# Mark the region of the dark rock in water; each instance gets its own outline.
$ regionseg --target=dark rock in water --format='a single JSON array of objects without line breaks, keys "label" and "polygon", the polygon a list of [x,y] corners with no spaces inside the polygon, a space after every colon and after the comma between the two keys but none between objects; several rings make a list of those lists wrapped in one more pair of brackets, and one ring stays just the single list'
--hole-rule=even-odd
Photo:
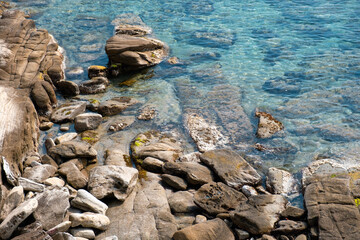
[{"label": "dark rock in water", "polygon": [[216,52],[198,52],[200,53],[195,53],[190,55],[191,62],[192,61],[197,62],[205,61],[218,60],[221,58],[221,54],[220,54]]},{"label": "dark rock in water", "polygon": [[271,114],[263,112],[258,112],[258,110],[255,114],[255,116],[259,118],[257,133],[257,137],[262,138],[269,138],[276,133],[280,131],[284,128],[283,124],[274,118]]},{"label": "dark rock in water", "polygon": [[116,97],[101,103],[98,107],[97,111],[102,115],[105,116],[111,116],[120,113],[130,106],[138,103],[138,101],[136,99],[128,97]]},{"label": "dark rock in water", "polygon": [[66,80],[61,80],[56,83],[57,89],[65,96],[70,96],[68,97],[76,96],[80,94],[79,86],[74,82]]},{"label": "dark rock in water", "polygon": [[31,97],[34,103],[34,104],[38,111],[40,115],[48,115],[51,113],[53,106],[56,106],[57,102],[55,92],[52,86],[48,82],[44,81],[37,81],[33,86],[31,92]]},{"label": "dark rock in water", "polygon": [[86,108],[86,102],[69,102],[71,103],[66,103],[62,105],[55,109],[51,116],[51,121],[55,122],[56,123],[62,123],[72,121],[74,120],[76,116],[84,112]]},{"label": "dark rock in water", "polygon": [[208,151],[199,156],[203,163],[213,169],[215,173],[219,176],[221,180],[229,186],[239,190],[244,185],[256,185],[261,181],[261,176],[257,173],[255,169],[248,164],[239,154],[231,150],[223,149]]},{"label": "dark rock in water", "polygon": [[[62,222],[69,207],[70,207],[69,198],[69,192],[67,188],[63,188],[59,189],[55,188],[51,190],[47,189],[37,197],[38,203],[38,207],[34,213],[34,218],[39,221],[40,221],[44,229],[48,230],[54,227]],[[51,209],[51,211],[48,210]]]},{"label": "dark rock in water", "polygon": [[179,177],[168,174],[163,174],[161,175],[163,182],[164,182],[170,186],[177,190],[186,190],[187,188],[187,184],[185,180]]},{"label": "dark rock in water", "polygon": [[128,195],[132,192],[136,184],[138,176],[138,171],[134,168],[120,166],[108,165],[103,166],[98,166],[92,169],[89,174],[89,179],[88,188],[89,192],[97,198],[102,199],[106,197],[111,197],[113,196],[120,201],[124,201]]},{"label": "dark rock in water", "polygon": [[283,196],[279,195],[257,195],[255,196],[251,196],[247,202],[241,202],[237,209],[231,213],[231,218],[235,225],[242,229],[246,229],[250,233],[256,235],[269,233],[273,230],[275,222],[279,220],[280,213],[285,209],[285,205],[287,204],[287,200]]},{"label": "dark rock in water", "polygon": [[251,32],[255,38],[269,39],[271,38],[278,37],[277,35],[273,33],[274,32],[270,30],[265,28],[258,28],[260,29],[255,29]]},{"label": "dark rock in water", "polygon": [[134,36],[139,36],[137,37],[148,35],[152,33],[152,29],[149,27],[145,25],[145,24],[139,16],[131,13],[125,13],[116,16],[116,19],[113,20],[111,24],[115,26],[115,33],[118,34],[122,34]]},{"label": "dark rock in water", "polygon": [[91,79],[97,77],[107,77],[107,68],[105,66],[101,66],[93,65],[89,67],[88,68],[88,77]]},{"label": "dark rock in water", "polygon": [[109,84],[109,80],[105,77],[95,77],[90,80],[83,82],[79,85],[79,89],[81,94],[93,94],[102,93],[106,91],[106,88]]},{"label": "dark rock in water", "polygon": [[177,159],[182,155],[182,151],[181,144],[169,135],[163,134],[159,132],[155,131],[151,131],[137,135],[135,139],[131,145],[132,155],[135,159],[143,159],[147,157],[152,157],[156,158],[165,162],[173,162]]},{"label": "dark rock in water", "polygon": [[195,2],[191,1],[184,1],[183,3],[187,13],[190,15],[210,15],[214,10],[213,2],[210,0],[200,0]]},{"label": "dark rock in water", "polygon": [[133,116],[119,116],[115,117],[112,117],[106,124],[107,127],[109,131],[113,132],[120,131],[128,127],[134,123],[135,119],[135,117]]},{"label": "dark rock in water", "polygon": [[173,237],[174,240],[193,240],[197,239],[208,240],[219,240],[217,239],[226,240],[235,240],[235,238],[232,232],[225,222],[222,220],[218,218],[211,220],[188,227],[185,228],[176,232]]},{"label": "dark rock in water", "polygon": [[319,135],[326,140],[331,141],[335,141],[346,142],[350,141],[359,140],[360,138],[360,132],[356,129],[345,127],[327,124],[325,125],[319,126],[315,126],[315,128],[318,132]]},{"label": "dark rock in water", "polygon": [[266,81],[263,85],[263,89],[266,91],[270,93],[277,94],[298,95],[301,91],[301,87],[299,82],[293,79],[288,79],[285,77],[276,77]]},{"label": "dark rock in water", "polygon": [[87,130],[91,130],[95,129],[100,125],[102,121],[102,117],[100,114],[94,113],[82,113],[84,114],[80,114],[75,118],[75,122],[74,126],[76,131],[78,132],[82,132]]},{"label": "dark rock in water", "polygon": [[68,141],[55,146],[50,149],[49,154],[51,156],[54,158],[59,157],[66,159],[81,158],[94,158],[98,155],[97,154],[96,150],[91,147],[91,145],[86,142],[82,141],[77,141],[73,140],[75,141]]},{"label": "dark rock in water", "polygon": [[172,212],[177,213],[192,213],[200,209],[195,204],[193,198],[193,194],[187,191],[177,191],[177,192],[170,194],[169,198],[168,199],[169,205],[172,210]]},{"label": "dark rock in water", "polygon": [[57,170],[55,167],[47,164],[43,164],[45,165],[41,165],[35,166],[31,168],[26,168],[24,172],[23,177],[27,178],[31,180],[39,183],[43,183],[46,179],[51,177],[54,176]]},{"label": "dark rock in water", "polygon": [[214,216],[220,213],[227,213],[233,210],[238,206],[240,201],[246,201],[247,199],[244,194],[231,188],[224,184],[220,182],[216,183],[209,183],[204,185],[198,189],[194,196],[195,203],[209,214]]},{"label": "dark rock in water", "polygon": [[186,177],[186,179],[189,184],[196,185],[202,185],[213,181],[214,179],[212,173],[207,167],[202,165],[198,163],[190,162],[168,162],[164,164],[163,168],[163,172],[169,174]]},{"label": "dark rock in water", "polygon": [[235,43],[236,39],[236,33],[232,32],[229,30],[219,30],[215,32],[202,30],[203,31],[196,31],[196,32],[192,34],[192,36],[189,41],[190,44],[216,48],[228,48]]},{"label": "dark rock in water", "polygon": [[191,79],[197,82],[200,82],[208,84],[220,84],[225,81],[225,78],[222,71],[221,66],[220,64],[212,64],[200,69],[194,69],[191,73]]}]

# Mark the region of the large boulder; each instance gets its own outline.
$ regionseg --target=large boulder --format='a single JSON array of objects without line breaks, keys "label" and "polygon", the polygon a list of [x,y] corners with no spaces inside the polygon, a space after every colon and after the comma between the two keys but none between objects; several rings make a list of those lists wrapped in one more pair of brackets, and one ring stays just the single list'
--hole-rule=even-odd
[{"label": "large boulder", "polygon": [[218,150],[214,150],[203,153],[200,157],[201,161],[206,165],[212,169],[219,176],[221,180],[229,186],[239,190],[244,185],[256,185],[261,181],[261,177],[252,166],[248,164],[246,160],[242,158],[239,154],[231,150],[223,149]]},{"label": "large boulder", "polygon": [[138,176],[138,170],[129,167],[110,165],[105,165],[103,166],[98,166],[94,168],[90,171],[89,176],[88,188],[89,192],[97,198],[102,199],[106,197],[111,197],[113,196],[120,201],[124,201],[128,195],[132,192],[136,184]]}]

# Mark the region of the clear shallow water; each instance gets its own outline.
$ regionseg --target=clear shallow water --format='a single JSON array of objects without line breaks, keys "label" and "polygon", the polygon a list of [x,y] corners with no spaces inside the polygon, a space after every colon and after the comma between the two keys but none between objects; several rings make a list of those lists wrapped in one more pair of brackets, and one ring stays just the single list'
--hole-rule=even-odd
[{"label": "clear shallow water", "polygon": [[[299,0],[285,1],[265,0],[225,1],[201,0],[197,1],[179,0],[128,1],[110,0],[104,1],[84,0],[80,1],[66,0],[13,1],[21,8],[29,12],[39,28],[46,28],[66,51],[68,69],[81,66],[86,70],[89,65],[104,65],[108,62],[104,49],[106,40],[113,35],[114,26],[110,23],[120,14],[132,13],[140,16],[146,24],[152,28],[155,36],[170,46],[172,56],[178,57],[184,64],[174,67],[164,63],[150,70],[151,78],[139,80],[129,88],[118,84],[127,78],[115,79],[107,94],[98,97],[102,100],[121,95],[134,96],[146,104],[155,106],[159,112],[158,119],[142,128],[182,129],[182,113],[191,107],[220,126],[223,133],[230,137],[232,147],[244,152],[265,168],[272,166],[280,167],[295,172],[318,156],[330,156],[347,160],[356,158],[360,149],[360,100],[359,96],[360,60],[360,3],[356,0],[343,1],[327,0]],[[256,108],[269,112],[286,126],[284,133],[267,140],[259,140],[254,137],[257,123],[254,114]],[[250,128],[240,130],[238,126],[244,124],[245,120],[229,110],[238,111],[240,105],[250,122]],[[256,141],[275,151],[260,152],[251,147]],[[80,82],[87,79],[86,74],[70,80]],[[220,85],[225,94],[218,94]],[[227,102],[231,103],[227,109],[223,107]]]}]

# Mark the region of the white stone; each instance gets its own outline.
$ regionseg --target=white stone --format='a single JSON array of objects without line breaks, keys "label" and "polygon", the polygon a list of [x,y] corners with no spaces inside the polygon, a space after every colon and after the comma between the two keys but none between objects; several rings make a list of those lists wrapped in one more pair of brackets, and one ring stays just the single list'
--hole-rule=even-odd
[{"label": "white stone", "polygon": [[71,213],[69,219],[72,223],[72,227],[76,227],[80,225],[84,227],[93,228],[101,230],[106,230],[110,224],[110,221],[108,217],[102,214],[90,213],[91,212],[86,212],[84,213]]}]

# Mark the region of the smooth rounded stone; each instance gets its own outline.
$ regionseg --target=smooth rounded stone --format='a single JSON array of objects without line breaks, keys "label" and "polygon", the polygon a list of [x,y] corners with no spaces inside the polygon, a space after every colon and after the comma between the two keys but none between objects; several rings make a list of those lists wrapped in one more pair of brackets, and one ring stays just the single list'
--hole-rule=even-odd
[{"label": "smooth rounded stone", "polygon": [[41,122],[39,128],[41,131],[46,131],[52,128],[54,124],[54,123],[47,121],[43,122]]},{"label": "smooth rounded stone", "polygon": [[41,192],[45,189],[45,185],[38,183],[26,178],[20,177],[19,176],[18,182],[19,186],[22,186],[25,191],[28,191]]},{"label": "smooth rounded stone", "polygon": [[146,107],[141,109],[139,115],[138,114],[137,119],[142,120],[146,120],[146,121],[154,119],[156,115],[156,110],[154,108],[148,107]]},{"label": "smooth rounded stone", "polygon": [[170,186],[177,190],[185,190],[187,189],[187,185],[186,181],[179,177],[170,175],[168,174],[162,174],[161,176],[163,181]]},{"label": "smooth rounded stone", "polygon": [[51,177],[53,178],[49,178],[44,181],[44,184],[48,186],[52,186],[61,188],[65,186],[65,181],[57,177]]},{"label": "smooth rounded stone", "polygon": [[10,238],[13,233],[20,224],[37,209],[38,205],[38,200],[33,198],[26,201],[21,204],[16,208],[12,211],[10,213],[2,222],[0,225],[0,235],[2,239],[6,239]]},{"label": "smooth rounded stone", "polygon": [[209,183],[204,185],[195,192],[194,196],[194,200],[197,205],[211,215],[216,215],[220,213],[226,213],[230,211],[235,209],[239,204],[239,202],[246,201],[247,199],[243,193],[239,192],[232,188],[220,182],[216,183]]},{"label": "smooth rounded stone", "polygon": [[152,157],[156,158],[165,162],[173,162],[177,159],[182,155],[182,151],[181,144],[168,134],[164,134],[157,131],[149,131],[144,133],[138,134],[134,140],[131,144],[132,156],[136,159],[143,159],[147,157]]},{"label": "smooth rounded stone", "polygon": [[76,96],[80,94],[79,86],[74,82],[66,80],[60,80],[62,81],[58,81],[56,84],[57,89],[65,96]]},{"label": "smooth rounded stone", "polygon": [[195,152],[191,153],[181,156],[178,161],[181,162],[195,162],[199,163],[201,162],[200,159],[200,154],[202,153],[198,152]]},{"label": "smooth rounded stone", "polygon": [[305,216],[306,212],[305,210],[294,206],[287,206],[285,210],[281,213],[281,215],[283,218],[298,219],[299,219]]},{"label": "smooth rounded stone", "polygon": [[228,139],[220,133],[216,126],[208,124],[204,118],[196,114],[189,114],[185,116],[185,125],[191,137],[197,145],[199,151],[202,152],[208,151],[223,146],[228,143]]},{"label": "smooth rounded stone", "polygon": [[120,113],[130,106],[131,106],[140,102],[139,101],[133,98],[127,97],[116,97],[101,103],[100,104],[98,107],[97,111],[103,116],[112,116]]},{"label": "smooth rounded stone", "polygon": [[66,123],[65,124],[61,124],[60,129],[58,129],[62,132],[66,132],[70,130],[70,124]]},{"label": "smooth rounded stone", "polygon": [[116,148],[111,148],[113,149],[107,149],[105,153],[105,165],[110,165],[123,166],[127,166],[128,164],[128,159],[130,159],[130,156],[126,154],[121,150]]},{"label": "smooth rounded stone", "polygon": [[25,233],[11,239],[12,240],[52,240],[52,239],[45,231],[41,230],[35,230],[37,231],[33,231]]},{"label": "smooth rounded stone", "polygon": [[303,231],[306,229],[307,229],[307,222],[288,220],[281,220],[277,222],[277,227],[272,231],[274,232],[284,234],[291,234]]},{"label": "smooth rounded stone", "polygon": [[107,165],[102,166],[98,166],[94,168],[90,171],[89,176],[88,188],[89,192],[97,198],[100,199],[113,196],[120,201],[124,201],[128,195],[132,192],[137,182],[138,174],[138,170],[134,168],[127,167],[121,166]]},{"label": "smooth rounded stone", "polygon": [[196,215],[195,220],[194,224],[195,222],[195,224],[202,223],[207,221],[207,218],[205,216],[201,215]]},{"label": "smooth rounded stone", "polygon": [[109,80],[105,77],[95,77],[90,80],[83,82],[79,85],[79,89],[81,94],[93,94],[102,93],[106,91],[106,88],[109,84]]},{"label": "smooth rounded stone", "polygon": [[283,124],[274,118],[271,114],[263,112],[258,112],[258,110],[255,114],[255,116],[259,118],[257,133],[256,133],[258,138],[269,138],[273,136],[276,133],[280,131],[284,128]]},{"label": "smooth rounded stone", "polygon": [[51,236],[52,236],[60,232],[67,232],[68,230],[71,226],[71,221],[65,221],[48,230],[47,233]]},{"label": "smooth rounded stone", "polygon": [[54,166],[46,164],[42,165],[40,165],[30,168],[25,169],[24,174],[23,172],[23,177],[39,183],[42,183],[47,179],[54,176],[57,170]]},{"label": "smooth rounded stone", "polygon": [[88,130],[93,130],[95,129],[101,124],[102,120],[102,115],[95,113],[82,113],[84,114],[80,114],[75,118],[75,122],[74,126],[76,131],[78,132],[82,132]]},{"label": "smooth rounded stone", "polygon": [[276,238],[270,235],[265,234],[261,236],[261,238],[256,239],[258,240],[276,240]]},{"label": "smooth rounded stone", "polygon": [[76,240],[70,233],[64,232],[60,232],[58,233],[53,236],[52,235],[53,240]]},{"label": "smooth rounded stone", "polygon": [[74,236],[75,240],[88,240],[88,238],[80,237],[75,237]]},{"label": "smooth rounded stone", "polygon": [[47,189],[42,193],[36,197],[38,201],[39,205],[33,214],[35,219],[39,221],[42,225],[45,230],[49,230],[64,221],[65,215],[67,211],[70,206],[69,199],[69,192],[67,188],[55,188],[53,189]]},{"label": "smooth rounded stone", "polygon": [[70,161],[60,165],[59,172],[60,174],[66,176],[66,179],[69,184],[76,189],[84,188],[87,186],[88,180],[87,176],[86,176],[83,174],[75,163],[71,161]]},{"label": "smooth rounded stone", "polygon": [[57,145],[65,142],[70,141],[76,138],[79,135],[76,133],[72,132],[70,133],[66,133],[59,136],[55,138],[55,144],[57,144]]},{"label": "smooth rounded stone", "polygon": [[225,222],[223,220],[216,218],[217,219],[210,220],[206,222],[197,224],[183,229],[178,231],[173,235],[173,239],[176,240],[199,240],[197,239],[206,240],[235,240],[235,238],[232,232]]},{"label": "smooth rounded stone", "polygon": [[272,167],[270,167],[268,172],[266,182],[267,190],[272,193],[275,194],[281,194],[288,195],[295,192],[299,191],[299,189],[295,179],[294,178],[291,173],[287,172],[287,171]]},{"label": "smooth rounded stone", "polygon": [[89,228],[72,228],[71,230],[70,228],[70,232],[74,237],[78,237],[88,239],[93,239],[95,238],[95,234],[93,230]]},{"label": "smooth rounded stone", "polygon": [[83,227],[88,228],[93,228],[98,229],[103,231],[107,229],[110,224],[110,221],[108,217],[102,214],[90,213],[91,212],[87,212],[83,213],[71,213],[69,217],[69,219],[72,223],[72,227],[76,227],[80,225]]},{"label": "smooth rounded stone", "polygon": [[298,236],[294,239],[297,240],[307,240],[307,238],[305,234],[302,234]]},{"label": "smooth rounded stone", "polygon": [[250,238],[250,234],[246,231],[236,228],[235,227],[234,231],[236,235],[239,240],[245,240]]},{"label": "smooth rounded stone", "polygon": [[93,65],[88,67],[88,75],[89,79],[91,79],[95,77],[106,77],[107,75],[107,68],[104,66]]},{"label": "smooth rounded stone", "polygon": [[245,196],[248,197],[255,195],[259,195],[258,194],[255,188],[251,186],[247,185],[243,185],[241,189],[242,193],[244,193]]},{"label": "smooth rounded stone", "polygon": [[49,155],[55,158],[58,156],[65,159],[82,158],[95,158],[97,155],[97,151],[88,143],[84,141],[80,141],[72,140],[57,145],[53,147],[49,150]]},{"label": "smooth rounded stone", "polygon": [[191,213],[197,211],[199,208],[195,205],[193,197],[193,194],[187,191],[179,191],[174,193],[173,193],[168,197],[168,201],[172,212],[177,213]]},{"label": "smooth rounded stone", "polygon": [[261,177],[253,167],[247,163],[248,162],[237,153],[231,150],[225,149],[220,149],[204,152],[200,157],[201,161],[207,166],[213,170],[219,176],[221,180],[229,186],[239,190],[244,185],[257,185],[261,181]]},{"label": "smooth rounded stone", "polygon": [[189,184],[196,185],[201,185],[214,181],[214,178],[212,172],[205,166],[198,163],[192,162],[168,162],[164,164],[163,168],[163,172],[168,174],[175,175],[183,177],[186,177],[186,179]]},{"label": "smooth rounded stone", "polygon": [[235,211],[230,212],[231,219],[236,226],[241,229],[245,229],[250,233],[256,235],[265,234],[270,233],[273,229],[275,224],[279,219],[280,213],[284,210],[287,203],[286,198],[281,195],[258,195],[249,197],[248,201],[243,201],[239,203]]},{"label": "smooth rounded stone", "polygon": [[[162,168],[165,163],[162,161],[156,158],[150,157],[146,157],[142,163],[141,165],[142,167],[143,168],[148,171],[158,173],[162,173]],[[171,186],[170,183],[169,185]]]},{"label": "smooth rounded stone", "polygon": [[84,112],[85,112],[86,106],[86,102],[78,101],[76,102],[72,102],[66,103],[60,106],[54,110],[51,116],[51,121],[57,123],[62,123],[72,121],[74,120],[76,116]]},{"label": "smooth rounded stone", "polygon": [[78,208],[85,211],[90,211],[96,213],[100,213],[105,215],[106,211],[109,207],[104,203],[97,199],[97,198],[87,191],[83,189],[79,189],[75,198],[71,201],[71,205],[76,208]]},{"label": "smooth rounded stone", "polygon": [[17,186],[12,189],[11,190],[6,197],[1,209],[0,214],[0,222],[6,218],[10,213],[13,210],[24,201],[24,190],[22,186]]}]

